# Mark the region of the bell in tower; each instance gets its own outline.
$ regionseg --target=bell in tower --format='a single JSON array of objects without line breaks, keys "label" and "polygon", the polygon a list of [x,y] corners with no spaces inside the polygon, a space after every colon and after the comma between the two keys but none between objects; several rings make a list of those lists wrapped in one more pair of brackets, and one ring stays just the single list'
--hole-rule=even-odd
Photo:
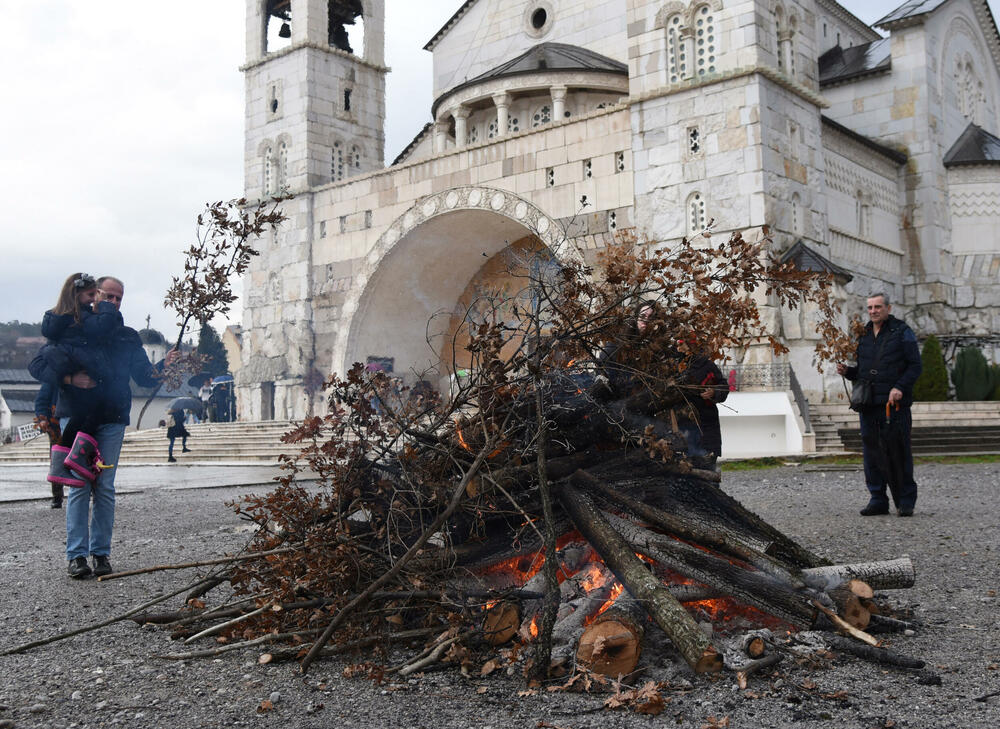
[{"label": "bell in tower", "polygon": [[349,53],[354,52],[350,44],[346,26],[355,24],[357,18],[364,15],[361,0],[330,0],[328,7],[328,31],[329,45]]}]

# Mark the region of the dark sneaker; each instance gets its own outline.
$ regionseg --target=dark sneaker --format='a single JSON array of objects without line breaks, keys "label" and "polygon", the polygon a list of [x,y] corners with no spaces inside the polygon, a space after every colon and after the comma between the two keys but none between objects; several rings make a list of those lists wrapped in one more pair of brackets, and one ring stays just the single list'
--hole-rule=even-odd
[{"label": "dark sneaker", "polygon": [[186,453],[191,452],[191,449],[184,447],[182,450],[183,453]]},{"label": "dark sneaker", "polygon": [[888,514],[889,510],[888,505],[884,505],[875,503],[869,503],[866,507],[859,511],[862,516],[883,515]]},{"label": "dark sneaker", "polygon": [[898,517],[912,517],[914,512],[913,507],[900,507],[898,510]]},{"label": "dark sneaker", "polygon": [[78,579],[91,575],[92,571],[85,557],[78,557],[69,561],[68,568],[68,573],[71,578]]},{"label": "dark sneaker", "polygon": [[110,574],[113,571],[108,556],[104,555],[95,555],[93,558],[94,565],[93,570],[94,575],[98,577]]},{"label": "dark sneaker", "polygon": [[173,456],[168,456],[167,462],[169,463],[173,463],[177,461],[176,460]]},{"label": "dark sneaker", "polygon": [[62,509],[62,499],[57,499],[53,497],[50,503],[50,509]]}]

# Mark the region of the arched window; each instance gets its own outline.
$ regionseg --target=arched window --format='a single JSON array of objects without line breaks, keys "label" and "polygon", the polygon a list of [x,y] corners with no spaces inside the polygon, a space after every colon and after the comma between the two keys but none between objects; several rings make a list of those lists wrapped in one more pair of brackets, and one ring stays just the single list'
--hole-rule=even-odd
[{"label": "arched window", "polygon": [[688,198],[688,236],[692,237],[702,232],[706,226],[706,208],[704,199],[700,192],[695,192]]},{"label": "arched window", "polygon": [[466,143],[469,145],[474,144],[478,142],[478,128],[476,125],[470,124],[467,129],[467,136]]},{"label": "arched window", "polygon": [[543,124],[551,122],[551,109],[549,105],[542,105],[532,116],[532,128],[537,127]]},{"label": "arched window", "polygon": [[782,41],[781,41],[784,23],[783,12],[783,8],[779,5],[774,8],[772,12],[774,36],[774,45],[777,67],[780,71],[784,69],[784,60],[782,50]]},{"label": "arched window", "polygon": [[799,236],[803,235],[803,224],[800,197],[798,193],[794,193],[791,198],[791,230],[794,235]]},{"label": "arched window", "polygon": [[331,169],[331,181],[340,181],[344,179],[345,175],[345,155],[343,145],[339,140],[333,142],[332,150]]},{"label": "arched window", "polygon": [[681,35],[681,17],[678,13],[666,19],[666,47],[668,79],[670,83],[678,82],[687,76],[687,65]]},{"label": "arched window", "polygon": [[288,151],[286,142],[280,142],[278,148],[278,164],[277,175],[278,191],[283,193],[288,187]]},{"label": "arched window", "polygon": [[507,133],[514,133],[519,131],[519,121],[518,117],[513,115],[508,115],[508,122]]},{"label": "arched window", "polygon": [[358,145],[352,145],[350,155],[350,166],[355,169],[360,169],[361,163],[361,153],[360,149]]},{"label": "arched window", "polygon": [[698,75],[715,72],[715,60],[716,44],[714,24],[714,17],[707,5],[703,5],[695,13],[695,46],[696,66]]},{"label": "arched window", "polygon": [[981,123],[981,110],[985,103],[985,96],[983,90],[983,84],[977,76],[971,60],[967,58],[960,61],[955,76],[959,111],[964,117],[977,124]]},{"label": "arched window", "polygon": [[274,189],[273,152],[272,147],[268,146],[263,150],[263,168],[262,189],[263,195],[269,195],[273,193]]},{"label": "arched window", "polygon": [[859,189],[856,194],[856,203],[857,225],[858,237],[865,240],[869,239],[871,235],[871,196],[867,191]]},{"label": "arched window", "polygon": [[798,21],[796,15],[792,14],[789,18],[785,41],[784,53],[786,62],[787,72],[789,75],[794,77],[795,73],[795,53],[794,44]]},{"label": "arched window", "polygon": [[487,134],[487,138],[492,139],[497,136],[498,128],[498,123],[496,119],[494,119],[488,124]]}]

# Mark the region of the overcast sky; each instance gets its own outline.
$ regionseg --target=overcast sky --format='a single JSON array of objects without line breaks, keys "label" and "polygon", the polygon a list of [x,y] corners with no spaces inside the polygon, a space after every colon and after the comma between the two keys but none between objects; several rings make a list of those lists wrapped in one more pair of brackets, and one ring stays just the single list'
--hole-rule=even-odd
[{"label": "overcast sky", "polygon": [[[0,288],[0,320],[40,321],[43,311],[53,306],[62,280],[73,270],[115,275],[128,284],[123,309],[127,323],[140,329],[149,314],[153,326],[171,337],[177,331],[173,315],[162,307],[171,276],[181,272],[184,251],[193,239],[194,221],[206,202],[241,196],[243,180],[243,76],[238,70],[244,59],[244,0],[210,0],[188,5],[137,0],[107,0],[97,5],[79,0],[32,0],[28,2],[3,2],[4,43],[0,49],[5,88],[0,125]],[[461,4],[461,0],[386,0],[386,56],[390,68],[387,90],[386,162],[391,161],[429,118],[431,98],[431,54],[421,48]],[[843,4],[871,23],[903,0],[850,1]]]}]

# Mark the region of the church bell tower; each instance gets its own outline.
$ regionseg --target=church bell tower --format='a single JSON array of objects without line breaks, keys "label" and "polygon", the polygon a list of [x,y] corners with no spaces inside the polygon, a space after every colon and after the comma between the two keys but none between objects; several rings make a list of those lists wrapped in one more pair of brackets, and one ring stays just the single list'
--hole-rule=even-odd
[{"label": "church bell tower", "polygon": [[246,77],[245,194],[251,200],[279,194],[299,194],[316,187],[383,167],[385,103],[384,32],[384,0],[247,0],[246,24],[246,62],[242,69]]}]

